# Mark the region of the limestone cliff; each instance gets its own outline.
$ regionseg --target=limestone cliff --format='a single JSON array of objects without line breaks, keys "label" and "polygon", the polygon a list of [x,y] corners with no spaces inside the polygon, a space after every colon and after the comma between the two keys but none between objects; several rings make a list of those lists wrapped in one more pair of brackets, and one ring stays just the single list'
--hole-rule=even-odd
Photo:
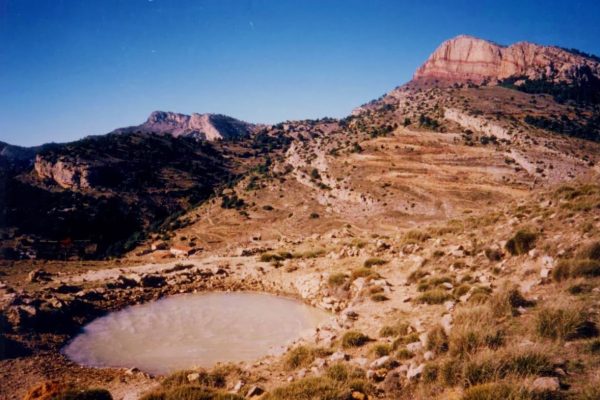
[{"label": "limestone cliff", "polygon": [[568,82],[579,81],[590,76],[600,77],[600,63],[593,57],[588,57],[582,54],[552,46],[543,46],[527,42],[519,42],[507,47],[488,41],[464,35],[443,42],[421,67],[414,73],[414,80],[435,80],[455,82],[466,82],[481,83],[486,81],[493,82],[511,77],[526,77],[530,79],[537,79],[544,78],[556,82]]},{"label": "limestone cliff", "polygon": [[230,117],[218,114],[200,114],[194,113],[190,115],[170,112],[158,111],[154,111],[143,124],[136,126],[118,129],[114,132],[121,133],[141,132],[148,133],[169,134],[176,137],[181,136],[188,136],[210,141],[225,139],[230,139],[247,137],[254,132],[256,126]]}]

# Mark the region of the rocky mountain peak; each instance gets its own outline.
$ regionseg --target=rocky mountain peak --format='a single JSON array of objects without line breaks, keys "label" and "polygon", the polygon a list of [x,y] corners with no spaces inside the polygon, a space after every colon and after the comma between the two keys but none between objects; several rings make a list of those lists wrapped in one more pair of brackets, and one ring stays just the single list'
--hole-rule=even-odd
[{"label": "rocky mountain peak", "polygon": [[413,77],[413,81],[436,80],[444,82],[465,82],[470,81],[474,83],[493,82],[512,77],[525,77],[531,79],[547,79],[557,82],[565,82],[570,83],[584,76],[592,75],[600,78],[600,63],[594,58],[583,54],[553,46],[544,46],[526,42],[519,42],[509,46],[503,46],[490,41],[466,35],[460,35],[441,44],[428,59],[416,72]]},{"label": "rocky mountain peak", "polygon": [[169,134],[176,137],[183,136],[187,136],[210,141],[216,140],[238,138],[249,136],[255,130],[256,126],[224,115],[206,113],[202,114],[194,113],[190,115],[178,113],[162,111],[154,111],[149,116],[145,122],[141,125],[118,129],[115,133],[128,133],[141,131],[146,133]]}]

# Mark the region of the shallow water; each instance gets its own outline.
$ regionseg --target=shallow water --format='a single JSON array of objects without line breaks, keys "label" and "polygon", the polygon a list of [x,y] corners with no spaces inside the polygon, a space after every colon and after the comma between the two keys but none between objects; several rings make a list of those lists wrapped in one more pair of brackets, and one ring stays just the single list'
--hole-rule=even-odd
[{"label": "shallow water", "polygon": [[279,352],[285,344],[312,329],[330,317],[327,313],[294,300],[265,294],[239,292],[235,293],[218,293],[177,295],[142,305],[133,306],[97,319],[85,326],[83,332],[72,340],[63,350],[64,354],[74,361],[87,366],[135,367],[150,373],[159,374],[195,366],[210,367],[219,361],[223,362],[250,361],[266,355]]}]

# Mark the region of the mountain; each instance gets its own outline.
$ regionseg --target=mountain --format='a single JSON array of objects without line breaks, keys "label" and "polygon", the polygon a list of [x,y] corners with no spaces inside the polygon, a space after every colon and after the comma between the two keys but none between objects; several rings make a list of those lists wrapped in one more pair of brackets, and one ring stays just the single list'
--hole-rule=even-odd
[{"label": "mountain", "polygon": [[130,133],[135,132],[167,134],[177,137],[182,136],[187,136],[210,141],[226,139],[236,139],[248,137],[259,129],[256,125],[244,122],[224,115],[207,113],[203,114],[194,113],[190,115],[160,111],[153,111],[146,121],[141,125],[118,129],[113,132],[118,133]]},{"label": "mountain", "polygon": [[[18,169],[1,169],[2,186],[0,227],[12,240],[4,245],[21,249],[16,255],[35,254],[46,258],[65,253],[47,245],[69,239],[95,250],[75,247],[72,256],[99,258],[141,247],[144,253],[146,240],[171,240],[182,224],[191,226],[189,235],[205,248],[242,240],[249,231],[264,232],[265,236],[281,232],[303,234],[315,224],[305,224],[304,215],[319,214],[319,226],[328,227],[340,219],[370,229],[391,224],[405,226],[441,218],[445,219],[485,206],[481,199],[502,203],[521,196],[526,190],[594,176],[599,170],[600,112],[593,101],[600,93],[594,84],[597,63],[594,57],[556,48],[523,43],[507,47],[462,35],[441,45],[415,74],[415,79],[356,109],[351,116],[340,120],[288,121],[273,126],[255,125],[217,114],[184,114],[156,111],[142,125],[117,129],[111,134],[85,138],[75,142],[34,149],[3,147],[2,152],[27,161]],[[593,74],[587,82],[574,72],[587,69]],[[208,219],[193,213],[211,204]],[[260,205],[281,210],[264,213],[256,208]],[[126,221],[117,228],[108,221]],[[224,224],[214,223],[222,213]],[[551,78],[541,72],[552,71]]]},{"label": "mountain", "polygon": [[586,81],[597,80],[600,76],[600,60],[595,57],[553,46],[543,46],[527,42],[521,42],[508,46],[502,46],[489,41],[465,35],[461,35],[442,43],[427,60],[414,74],[414,80],[436,80],[448,82],[465,82],[469,81],[479,84],[486,82],[497,82],[513,77],[534,80],[542,79],[557,83],[563,82],[569,84]]},{"label": "mountain", "polygon": [[[599,399],[600,299],[600,114],[593,70],[594,57],[554,48],[543,54],[559,73],[538,75],[536,62],[500,74],[508,49],[475,38],[459,37],[457,41],[501,57],[487,65],[474,52],[447,48],[453,62],[426,62],[413,80],[360,107],[344,119],[288,121],[271,126],[247,127],[250,133],[211,140],[194,116],[156,112],[144,125],[36,151],[32,162],[18,169],[0,169],[0,257],[9,267],[0,270],[0,321],[6,329],[0,335],[8,350],[0,358],[0,398],[23,399],[29,386],[43,386],[49,364],[54,382],[74,380],[89,387],[107,387],[116,398],[178,398],[193,391],[216,399],[221,388],[270,399],[322,398],[343,399]],[[213,291],[246,290],[284,294],[329,311],[335,318],[289,346],[285,353],[222,368],[183,371],[164,379],[124,369],[83,367],[65,359],[63,345],[97,316],[173,294]],[[591,75],[570,74],[561,62],[567,56],[580,72],[589,66]]]}]

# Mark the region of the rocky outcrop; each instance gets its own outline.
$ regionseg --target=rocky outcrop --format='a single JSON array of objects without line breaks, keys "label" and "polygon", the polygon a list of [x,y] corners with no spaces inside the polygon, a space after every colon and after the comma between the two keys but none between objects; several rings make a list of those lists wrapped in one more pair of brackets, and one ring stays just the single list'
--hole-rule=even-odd
[{"label": "rocky outcrop", "polygon": [[93,173],[91,167],[87,163],[79,162],[67,159],[60,159],[53,161],[38,154],[35,160],[34,169],[39,178],[46,180],[52,180],[65,189],[87,189],[91,188],[90,179]]},{"label": "rocky outcrop", "polygon": [[580,80],[590,76],[600,77],[600,63],[593,58],[557,47],[551,46],[543,46],[527,42],[520,42],[507,47],[488,41],[465,35],[461,35],[441,44],[422,66],[415,72],[413,80],[435,80],[455,82],[466,82],[481,83],[487,81],[495,81],[513,77],[526,77],[530,79],[549,79],[555,82]]},{"label": "rocky outcrop", "polygon": [[199,139],[212,141],[216,140],[241,138],[249,136],[255,130],[256,126],[224,115],[216,114],[200,114],[194,113],[190,115],[170,112],[158,111],[154,111],[142,125],[118,129],[115,133],[128,133],[140,131],[146,133],[169,134],[176,137],[181,136],[187,136]]}]

